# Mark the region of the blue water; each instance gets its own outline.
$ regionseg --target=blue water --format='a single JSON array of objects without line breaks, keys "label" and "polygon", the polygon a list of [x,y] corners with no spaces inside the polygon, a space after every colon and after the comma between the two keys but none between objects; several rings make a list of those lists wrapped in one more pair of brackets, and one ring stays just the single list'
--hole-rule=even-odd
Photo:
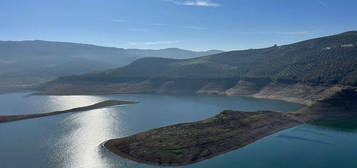
[{"label": "blue water", "polygon": [[[73,168],[120,168],[131,167],[137,168],[156,167],[136,163],[119,157],[107,151],[99,145],[108,139],[126,136],[149,129],[184,122],[196,121],[210,117],[226,109],[231,109],[247,111],[266,110],[273,110],[285,112],[294,111],[302,107],[301,105],[280,101],[239,97],[211,96],[135,95],[83,96],[29,96],[25,93],[17,93],[13,94],[0,94],[0,115],[11,114],[23,114],[45,112],[67,109],[92,104],[103,100],[112,99],[131,100],[141,102],[137,104],[112,107],[71,114],[65,114],[43,118],[25,120],[0,124],[0,168],[7,168]],[[332,168],[341,167],[352,168],[357,167],[357,132],[353,129],[338,129],[340,128],[314,125],[302,125],[278,133],[260,140],[239,150],[233,151],[208,160],[184,167],[197,168],[308,168]]]}]

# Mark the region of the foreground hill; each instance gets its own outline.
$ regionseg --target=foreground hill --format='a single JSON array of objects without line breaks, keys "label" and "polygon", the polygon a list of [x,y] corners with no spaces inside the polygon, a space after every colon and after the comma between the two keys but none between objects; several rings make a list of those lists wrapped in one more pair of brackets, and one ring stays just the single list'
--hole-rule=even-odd
[{"label": "foreground hill", "polygon": [[102,72],[73,76],[63,77],[49,83],[42,88],[42,93],[55,94],[77,94],[110,93],[200,93],[236,95],[250,95],[258,97],[274,98],[309,104],[313,101],[339,91],[339,86],[357,86],[357,30],[344,33],[300,42],[288,45],[265,48],[226,52],[224,53],[189,59],[143,58],[123,67]]},{"label": "foreground hill", "polygon": [[172,48],[159,50],[122,49],[121,48],[105,47],[85,44],[58,42],[40,41],[0,41],[0,78],[2,79],[0,82],[0,90],[6,90],[24,88],[32,86],[45,81],[52,80],[60,76],[86,73],[96,71],[100,71],[129,64],[136,59],[151,56],[157,56],[171,58],[189,58],[213,54],[221,52],[215,50],[204,52],[197,52],[186,50]]}]

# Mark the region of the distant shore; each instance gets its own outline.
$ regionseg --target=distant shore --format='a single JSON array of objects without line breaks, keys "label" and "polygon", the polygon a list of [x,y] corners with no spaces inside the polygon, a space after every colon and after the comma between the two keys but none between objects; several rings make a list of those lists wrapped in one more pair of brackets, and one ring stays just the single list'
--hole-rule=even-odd
[{"label": "distant shore", "polygon": [[120,94],[141,94],[145,93],[154,94],[189,94],[212,95],[240,96],[244,96],[258,98],[281,100],[305,105],[312,105],[317,101],[329,97],[345,88],[350,86],[336,85],[316,85],[301,83],[287,84],[276,82],[272,82],[263,87],[249,87],[242,84],[244,86],[236,86],[228,89],[226,88],[211,88],[207,87],[196,90],[188,90],[177,88],[172,88],[168,89],[163,86],[155,88],[148,88],[145,83],[143,85],[133,86],[129,84],[112,84],[90,85],[80,86],[82,85],[75,85],[55,86],[52,88],[36,91],[35,95],[97,95]]},{"label": "distant shore", "polygon": [[134,104],[138,102],[127,101],[115,100],[107,100],[101,102],[86,106],[74,108],[67,110],[50,112],[44,113],[35,114],[31,114],[11,115],[0,115],[0,123],[27,119],[44,117],[48,116],[61,114],[66,113],[86,111],[91,110],[107,107],[119,105],[128,104]]}]

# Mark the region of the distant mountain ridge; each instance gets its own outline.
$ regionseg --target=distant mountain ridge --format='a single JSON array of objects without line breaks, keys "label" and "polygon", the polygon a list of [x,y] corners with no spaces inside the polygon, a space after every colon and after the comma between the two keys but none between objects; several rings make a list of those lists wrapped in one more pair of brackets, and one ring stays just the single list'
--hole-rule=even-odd
[{"label": "distant mountain ridge", "polygon": [[126,65],[139,58],[151,56],[151,57],[184,58],[189,58],[218,53],[222,51],[206,51],[199,52],[180,49],[145,50],[137,49],[126,49],[110,47],[106,47],[87,44],[47,41],[35,40],[33,41],[0,41],[0,78],[2,79],[0,82],[0,90],[7,90],[30,87],[30,86],[62,76],[86,73],[96,71],[101,71]]},{"label": "distant mountain ridge", "polygon": [[282,46],[276,46],[260,49],[254,49],[238,51],[233,51],[196,58],[181,60],[162,58],[146,58],[140,59],[124,67],[93,74],[88,74],[77,76],[78,78],[103,77],[102,81],[109,77],[112,80],[124,78],[237,78],[277,80],[295,82],[323,83],[355,85],[357,76],[355,75],[357,70],[357,31],[344,33],[338,35],[315,39]]},{"label": "distant mountain ridge", "polygon": [[208,55],[224,52],[219,50],[197,51],[186,50],[177,48],[155,49],[128,49],[112,47],[108,47],[89,44],[76,43],[68,42],[46,41],[40,40],[26,40],[24,41],[0,41],[1,59],[9,59],[14,57],[31,56],[48,56],[53,57],[57,56],[66,57],[73,57],[84,58],[94,60],[99,60],[107,63],[111,63],[118,64],[115,66],[120,66],[125,65],[129,63],[137,58],[148,57],[160,57],[169,58],[184,59]]},{"label": "distant mountain ridge", "polygon": [[[137,60],[126,66],[112,70],[75,76],[63,77],[47,84],[43,89],[44,92],[58,94],[78,93],[82,94],[99,93],[207,93],[237,95],[253,95],[263,97],[273,97],[269,93],[278,88],[283,88],[292,90],[301,91],[298,96],[312,96],[303,92],[309,89],[317,93],[326,93],[331,88],[336,85],[357,86],[357,31],[352,31],[331,36],[318,38],[281,46],[275,46],[267,48],[225,52],[223,53],[183,60],[162,58],[145,58]],[[280,97],[275,95],[276,99]]]}]

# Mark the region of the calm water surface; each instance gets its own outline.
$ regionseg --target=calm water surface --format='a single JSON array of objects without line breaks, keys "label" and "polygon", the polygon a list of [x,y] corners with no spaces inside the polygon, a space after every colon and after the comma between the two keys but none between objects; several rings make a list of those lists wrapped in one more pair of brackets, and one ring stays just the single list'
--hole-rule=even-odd
[{"label": "calm water surface", "polygon": [[[0,168],[18,168],[22,167],[31,168],[130,168],[136,168],[156,167],[136,163],[116,156],[102,148],[100,144],[104,141],[113,138],[126,136],[149,129],[177,123],[195,121],[210,117],[225,109],[232,109],[248,111],[263,110],[294,111],[302,107],[301,105],[279,101],[239,97],[211,96],[179,96],[157,95],[121,95],[99,96],[29,96],[25,93],[0,94],[0,115],[11,114],[22,114],[46,112],[61,110],[92,104],[104,100],[115,99],[139,101],[139,104],[112,107],[71,114],[65,114],[43,118],[33,119],[0,124]],[[357,133],[353,124],[346,128],[334,124],[329,127],[325,125],[304,125],[283,131],[258,141],[244,148],[201,162],[185,167],[194,168],[287,168],[330,168],[343,167],[350,168],[357,167]]]}]

